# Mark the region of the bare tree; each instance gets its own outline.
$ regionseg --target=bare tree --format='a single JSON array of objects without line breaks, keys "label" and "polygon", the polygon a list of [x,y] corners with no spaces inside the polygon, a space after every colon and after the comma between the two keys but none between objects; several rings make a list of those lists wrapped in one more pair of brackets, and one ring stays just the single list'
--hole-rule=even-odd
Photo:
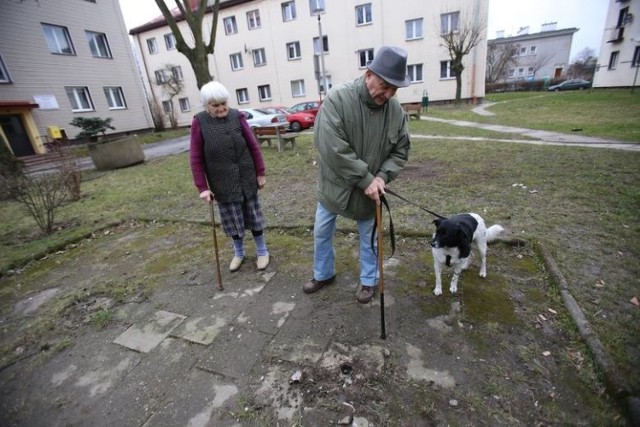
[{"label": "bare tree", "polygon": [[509,69],[517,64],[516,58],[514,55],[514,50],[519,48],[518,44],[512,41],[502,43],[493,43],[488,45],[487,50],[486,75],[485,79],[487,83],[496,83],[500,81],[505,80]]},{"label": "bare tree", "polygon": [[579,52],[573,62],[570,66],[568,71],[570,76],[576,78],[582,78],[590,81],[593,77],[597,63],[597,57],[595,57],[595,50],[588,48],[586,48]]},{"label": "bare tree", "polygon": [[183,76],[180,67],[170,64],[166,64],[163,73],[163,79],[160,83],[160,85],[169,96],[169,101],[171,105],[171,108],[168,114],[170,123],[172,128],[176,128],[178,121],[175,112],[174,105],[174,99],[184,90]]},{"label": "bare tree", "polygon": [[[177,20],[166,5],[165,0],[155,0],[156,3],[175,37],[177,50],[185,56],[189,61],[195,74],[198,88],[211,81],[212,77],[209,70],[208,61],[208,55],[213,54],[214,52],[220,0],[215,0],[211,7],[207,7],[208,0],[174,0],[181,14],[176,17],[183,17],[189,28],[193,37],[194,46],[189,46],[184,37],[177,24]],[[212,14],[212,23],[210,33],[207,38],[209,43],[205,43],[203,26],[205,15],[209,10]]]},{"label": "bare tree", "polygon": [[462,77],[462,73],[465,68],[463,62],[464,57],[469,54],[471,50],[479,44],[484,33],[484,24],[472,24],[469,20],[464,26],[457,29],[452,28],[450,32],[439,34],[442,40],[449,53],[451,60],[451,71],[455,74],[456,82],[456,87],[455,104],[460,103],[461,99]]},{"label": "bare tree", "polygon": [[535,79],[537,71],[541,69],[551,61],[552,56],[547,54],[538,54],[528,62],[528,68],[530,68],[533,73],[533,78]]}]

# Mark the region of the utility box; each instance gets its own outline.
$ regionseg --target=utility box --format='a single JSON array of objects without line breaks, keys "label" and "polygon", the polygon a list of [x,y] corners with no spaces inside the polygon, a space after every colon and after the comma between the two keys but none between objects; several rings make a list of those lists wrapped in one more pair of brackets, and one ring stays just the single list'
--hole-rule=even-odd
[{"label": "utility box", "polygon": [[47,129],[47,133],[50,138],[54,140],[57,140],[62,139],[62,132],[59,126],[48,126]]},{"label": "utility box", "polygon": [[423,112],[427,112],[428,107],[429,103],[429,99],[428,92],[429,91],[425,90],[423,92],[421,105],[423,109]]}]

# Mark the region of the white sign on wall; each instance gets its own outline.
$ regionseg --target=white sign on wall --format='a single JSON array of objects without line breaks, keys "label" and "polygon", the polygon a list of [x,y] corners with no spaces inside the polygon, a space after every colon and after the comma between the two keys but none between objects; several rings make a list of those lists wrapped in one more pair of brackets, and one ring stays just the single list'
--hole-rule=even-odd
[{"label": "white sign on wall", "polygon": [[58,109],[60,108],[56,98],[54,95],[34,95],[34,101],[39,105],[39,109],[44,110]]}]

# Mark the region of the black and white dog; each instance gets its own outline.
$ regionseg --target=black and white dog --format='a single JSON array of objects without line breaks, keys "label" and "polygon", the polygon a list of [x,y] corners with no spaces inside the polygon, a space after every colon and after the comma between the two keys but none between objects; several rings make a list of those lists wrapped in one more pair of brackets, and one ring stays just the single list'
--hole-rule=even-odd
[{"label": "black and white dog", "polygon": [[440,218],[433,221],[436,226],[436,230],[431,241],[432,253],[434,261],[434,268],[436,280],[434,295],[442,295],[441,273],[444,265],[453,267],[454,272],[449,289],[451,293],[457,292],[457,283],[462,270],[468,268],[472,259],[471,244],[475,242],[480,253],[481,260],[480,277],[486,277],[486,261],[487,243],[495,239],[504,231],[503,227],[497,224],[487,228],[483,219],[480,215],[473,213],[463,213],[447,218]]}]

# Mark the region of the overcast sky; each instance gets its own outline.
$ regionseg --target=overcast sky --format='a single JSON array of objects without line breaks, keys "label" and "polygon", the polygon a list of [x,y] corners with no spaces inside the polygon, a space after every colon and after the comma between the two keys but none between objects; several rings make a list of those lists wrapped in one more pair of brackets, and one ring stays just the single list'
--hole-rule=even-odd
[{"label": "overcast sky", "polygon": [[[497,31],[503,30],[505,36],[515,35],[521,27],[529,26],[529,33],[539,32],[543,23],[552,22],[557,22],[557,29],[574,28],[580,29],[574,35],[570,57],[571,62],[575,59],[576,55],[586,48],[593,49],[597,56],[600,49],[609,0],[489,0],[488,39],[496,38]],[[146,23],[161,14],[154,0],[119,0],[126,24],[129,29]],[[176,4],[172,0],[166,0],[170,8]]]}]

